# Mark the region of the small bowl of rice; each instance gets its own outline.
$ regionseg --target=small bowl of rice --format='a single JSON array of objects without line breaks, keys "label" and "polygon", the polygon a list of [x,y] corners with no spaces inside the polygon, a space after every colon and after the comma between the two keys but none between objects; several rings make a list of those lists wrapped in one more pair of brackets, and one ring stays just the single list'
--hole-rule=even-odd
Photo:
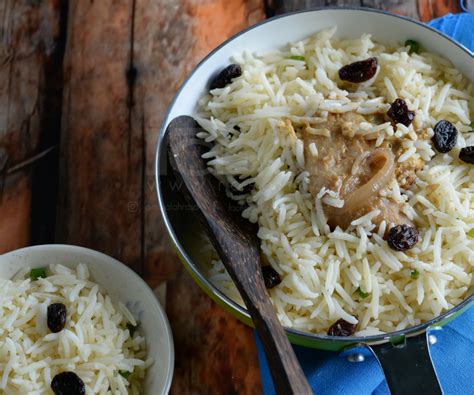
[{"label": "small bowl of rice", "polygon": [[70,394],[165,394],[169,392],[174,367],[174,350],[171,330],[165,313],[154,293],[138,275],[122,263],[101,253],[81,247],[62,245],[47,245],[26,248],[0,255],[0,393],[13,394],[46,394],[50,395]]}]

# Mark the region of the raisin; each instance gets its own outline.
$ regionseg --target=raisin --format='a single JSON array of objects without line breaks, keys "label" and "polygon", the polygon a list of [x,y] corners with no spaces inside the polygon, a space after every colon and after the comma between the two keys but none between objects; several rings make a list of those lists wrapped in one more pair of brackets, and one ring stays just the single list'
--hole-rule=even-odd
[{"label": "raisin", "polygon": [[378,63],[377,58],[373,57],[362,61],[358,61],[350,64],[343,67],[339,70],[339,76],[341,80],[347,81],[355,83],[359,83],[364,82],[372,78],[375,74],[377,70]]},{"label": "raisin", "polygon": [[52,333],[57,333],[64,329],[66,323],[67,311],[66,306],[61,303],[55,303],[48,306],[47,311],[47,324]]},{"label": "raisin", "polygon": [[415,116],[414,112],[409,110],[407,104],[403,99],[397,98],[391,105],[387,113],[388,117],[396,123],[400,123],[408,127],[412,122]]},{"label": "raisin", "polygon": [[236,78],[242,75],[242,71],[240,65],[236,64],[231,64],[222,70],[212,81],[210,85],[210,90],[219,88],[223,88],[231,82],[233,78]]},{"label": "raisin", "polygon": [[441,153],[446,153],[453,149],[456,144],[458,132],[455,126],[450,123],[450,122],[445,120],[441,120],[435,125],[434,130],[434,134],[432,140],[436,149]]},{"label": "raisin", "polygon": [[53,379],[51,383],[51,387],[55,395],[85,395],[86,392],[84,383],[79,376],[72,372],[63,372],[56,375]]},{"label": "raisin", "polygon": [[340,319],[334,323],[328,330],[327,334],[331,336],[350,336],[354,334],[356,330],[356,324],[352,324],[348,322],[343,319]]},{"label": "raisin", "polygon": [[270,266],[262,266],[262,272],[265,285],[267,289],[270,289],[276,286],[281,283],[281,279],[278,273]]},{"label": "raisin", "polygon": [[405,251],[414,247],[419,239],[419,233],[417,229],[413,227],[404,224],[402,225],[398,225],[390,229],[387,238],[387,242],[390,248],[396,251]]},{"label": "raisin", "polygon": [[474,146],[467,146],[469,147],[462,148],[460,151],[459,155],[459,159],[464,162],[471,164],[474,164]]}]

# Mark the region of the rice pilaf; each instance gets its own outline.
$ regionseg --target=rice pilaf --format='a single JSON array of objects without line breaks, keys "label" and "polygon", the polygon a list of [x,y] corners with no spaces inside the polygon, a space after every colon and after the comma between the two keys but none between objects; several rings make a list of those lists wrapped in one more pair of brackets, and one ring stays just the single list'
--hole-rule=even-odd
[{"label": "rice pilaf", "polygon": [[[213,90],[200,100],[196,119],[205,131],[197,135],[213,145],[205,156],[211,173],[227,186],[229,196],[246,207],[242,216],[259,225],[262,256],[281,277],[281,283],[269,291],[281,323],[287,327],[324,334],[338,318],[357,325],[356,335],[371,335],[398,330],[429,320],[460,303],[470,291],[474,262],[474,167],[458,159],[461,148],[474,144],[471,121],[474,117],[474,87],[450,62],[431,52],[409,53],[408,47],[383,45],[366,34],[356,39],[336,39],[334,27],[282,49],[256,54],[247,52],[236,54],[233,60],[241,66],[243,74],[224,87]],[[409,251],[395,251],[388,246],[384,236],[393,224],[383,220],[376,225],[373,221],[381,214],[375,209],[352,221],[346,229],[328,225],[327,208],[341,208],[345,204],[337,190],[322,188],[315,197],[310,192],[310,173],[307,169],[308,159],[323,154],[317,143],[305,144],[303,134],[308,133],[321,139],[331,134],[331,130],[319,126],[332,117],[351,113],[363,117],[363,121],[347,129],[348,138],[366,139],[375,147],[398,145],[397,167],[414,168],[409,180],[400,177],[379,193],[399,206],[403,216],[416,225],[420,241]],[[370,57],[377,57],[379,66],[375,77],[356,86],[339,81],[338,71],[342,66]],[[449,120],[459,131],[455,147],[448,153],[437,153],[431,141],[438,120]],[[218,257],[212,251],[209,258],[213,262],[207,276],[220,290],[241,303],[238,293]],[[409,126],[380,119],[397,98],[402,98],[414,113],[414,120]]]}]

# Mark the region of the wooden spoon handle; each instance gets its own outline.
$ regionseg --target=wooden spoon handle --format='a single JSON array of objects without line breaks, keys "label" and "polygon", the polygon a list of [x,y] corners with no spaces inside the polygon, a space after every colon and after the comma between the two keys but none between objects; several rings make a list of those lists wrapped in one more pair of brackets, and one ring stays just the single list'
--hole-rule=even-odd
[{"label": "wooden spoon handle", "polygon": [[262,342],[277,394],[312,394],[311,389],[281,324],[268,297],[267,298],[256,300],[252,303],[248,303],[247,306]]},{"label": "wooden spoon handle", "polygon": [[245,249],[245,245],[227,245],[229,237],[224,234],[212,232],[218,243],[215,245],[224,264],[235,283],[245,303],[254,323],[263,345],[277,394],[290,394],[301,395],[312,394],[312,391],[297,359],[293,349],[277,316],[266,289],[260,267],[260,259],[258,255],[249,253],[249,248]]},{"label": "wooden spoon handle", "polygon": [[208,173],[206,162],[202,159],[203,145],[196,137],[199,127],[192,117],[182,116],[173,120],[168,127],[170,162],[183,187],[184,196],[192,203],[196,204],[199,209],[197,213],[205,226],[207,233],[238,289],[252,317],[263,344],[277,393],[284,395],[290,394],[301,395],[311,394],[312,392],[283,329],[276,315],[265,287],[260,267],[259,246],[260,242],[257,236],[257,229],[244,219],[238,212],[227,207],[229,202],[222,187],[214,177]]}]

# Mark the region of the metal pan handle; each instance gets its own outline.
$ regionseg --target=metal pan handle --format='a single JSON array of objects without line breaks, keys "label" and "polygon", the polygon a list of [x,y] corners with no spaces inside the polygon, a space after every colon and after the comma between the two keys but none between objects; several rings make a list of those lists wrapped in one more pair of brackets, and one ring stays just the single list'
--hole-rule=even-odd
[{"label": "metal pan handle", "polygon": [[394,344],[390,342],[382,344],[369,346],[369,348],[376,357],[382,368],[389,388],[392,395],[403,395],[422,394],[437,395],[443,393],[434,368],[429,351],[429,344],[428,331],[411,337],[403,337]]}]

